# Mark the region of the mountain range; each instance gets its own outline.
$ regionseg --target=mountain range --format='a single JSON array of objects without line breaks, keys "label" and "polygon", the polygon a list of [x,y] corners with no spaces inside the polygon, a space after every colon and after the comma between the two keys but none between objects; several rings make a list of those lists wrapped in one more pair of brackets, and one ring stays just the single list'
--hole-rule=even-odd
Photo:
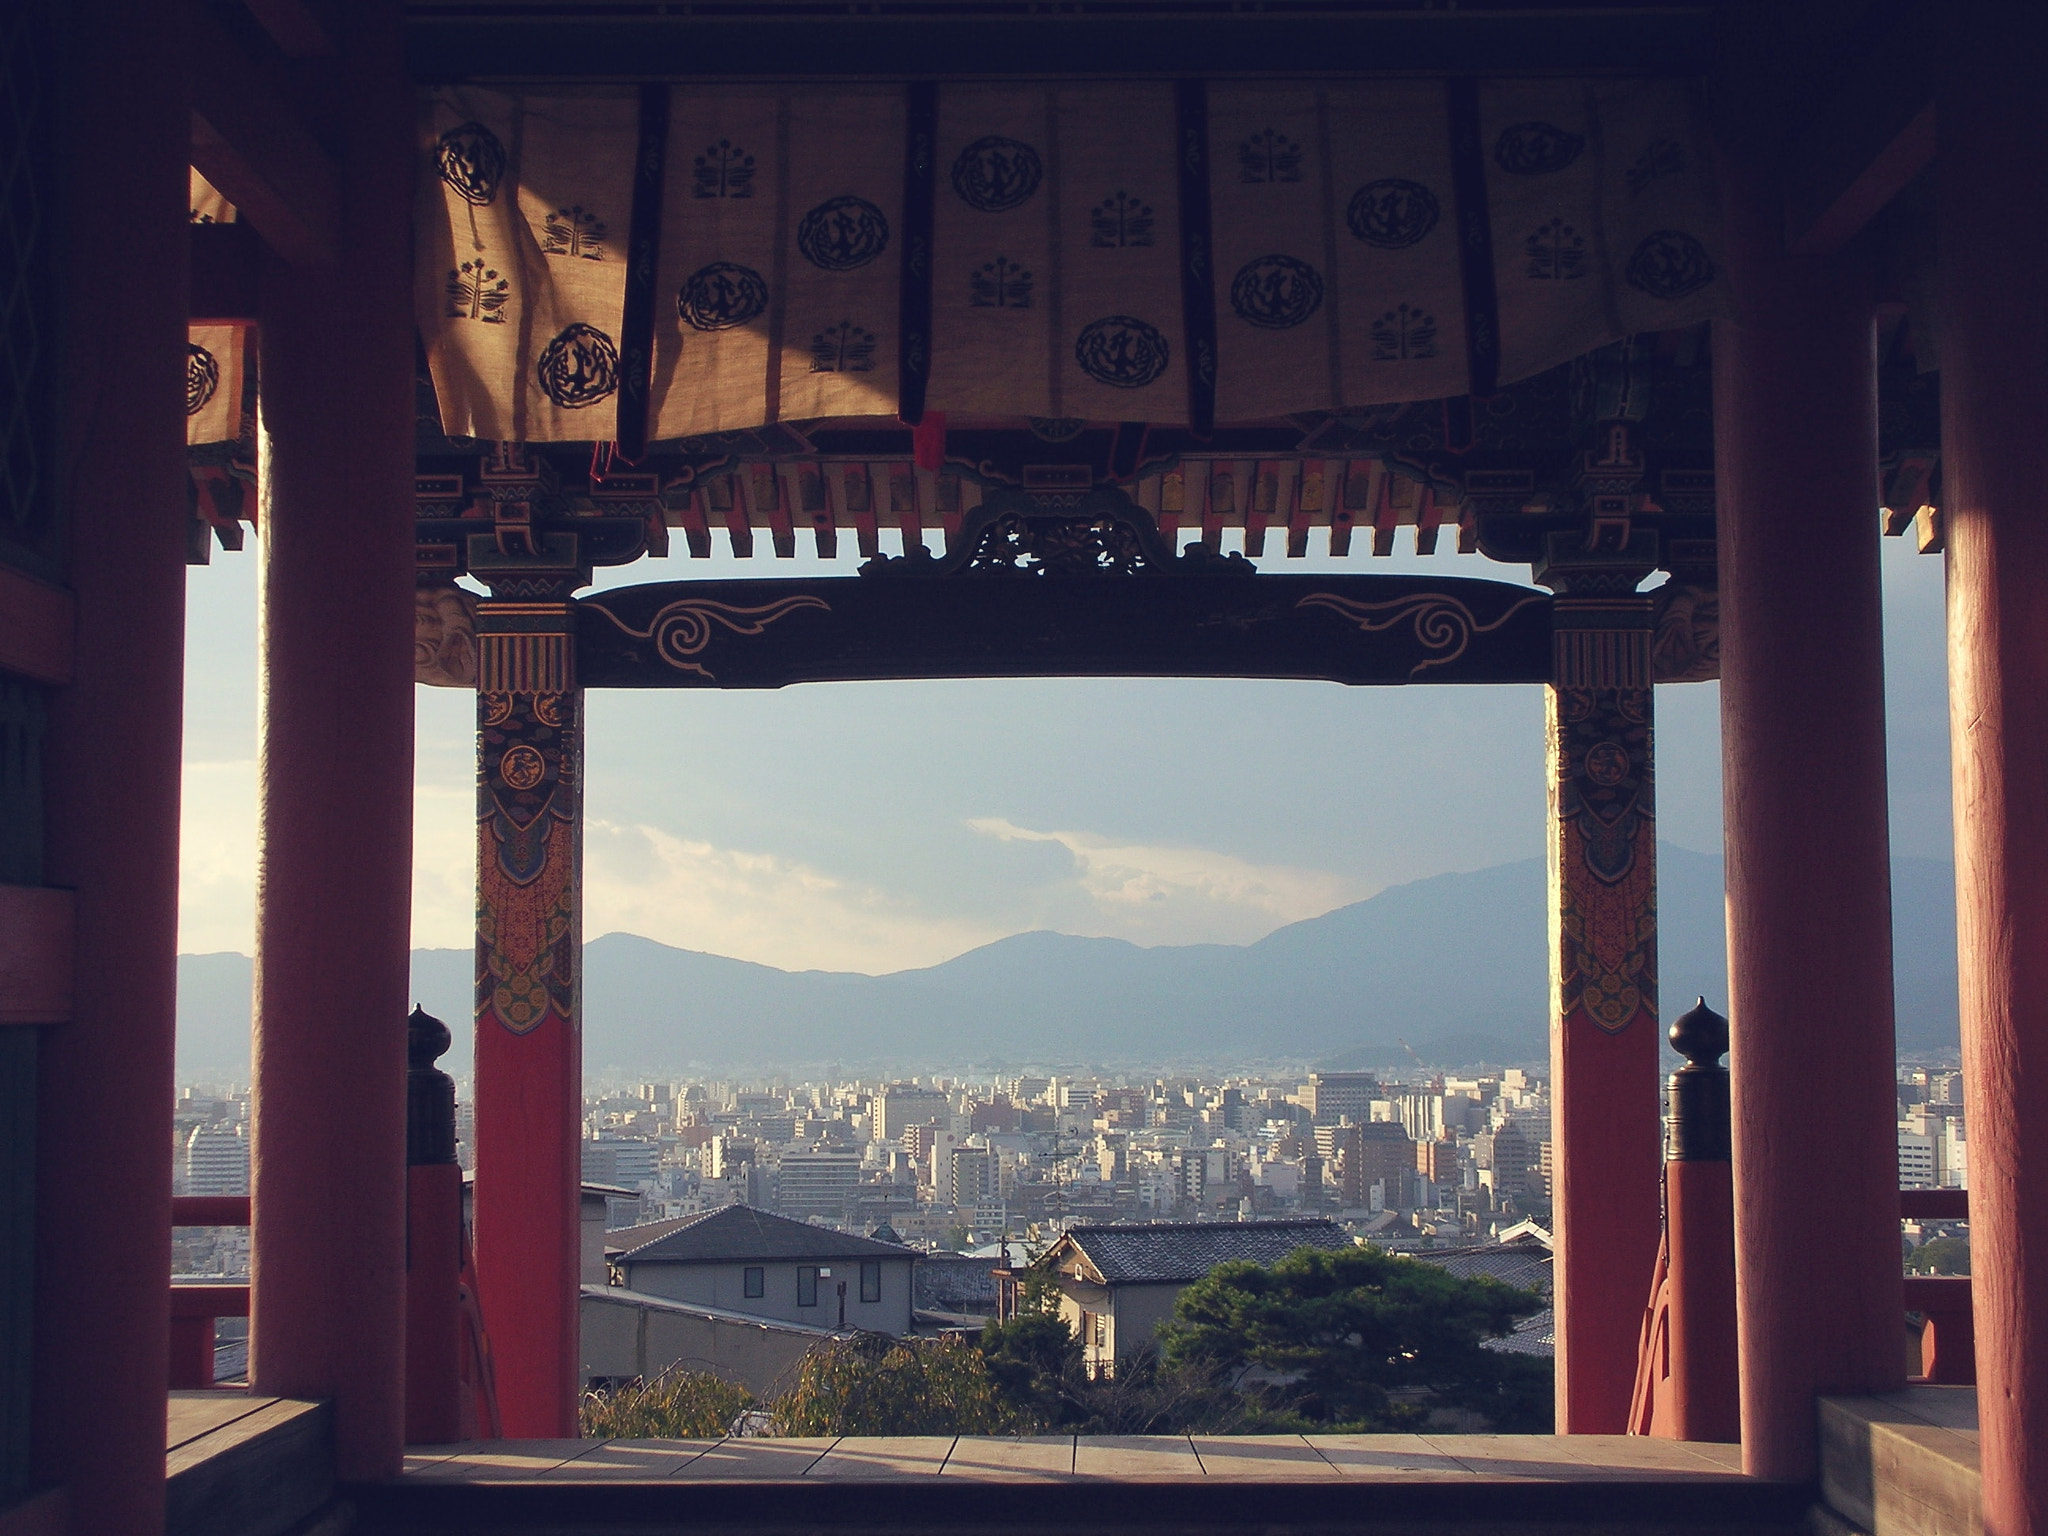
[{"label": "mountain range", "polygon": [[[779,968],[666,946],[628,933],[606,934],[585,944],[585,1064],[588,1074],[811,1067],[938,1069],[975,1065],[1154,1064],[1308,1060],[1331,1066],[1540,1062],[1547,1050],[1546,878],[1542,860],[1527,860],[1393,886],[1368,899],[1280,928],[1253,944],[1140,947],[1121,940],[1032,931],[996,941],[931,967],[879,975]],[[1953,871],[1946,862],[1900,858],[1893,863],[1899,1049],[1952,1049],[1957,1038]],[[1670,1018],[1701,994],[1726,1007],[1723,871],[1718,859],[1665,844],[1659,849],[1661,999]],[[247,1079],[251,961],[226,953],[180,956],[178,1068],[182,1079]],[[459,1076],[467,1072],[471,953],[445,949],[412,953],[414,998],[456,1029],[456,1046],[441,1064]]]}]

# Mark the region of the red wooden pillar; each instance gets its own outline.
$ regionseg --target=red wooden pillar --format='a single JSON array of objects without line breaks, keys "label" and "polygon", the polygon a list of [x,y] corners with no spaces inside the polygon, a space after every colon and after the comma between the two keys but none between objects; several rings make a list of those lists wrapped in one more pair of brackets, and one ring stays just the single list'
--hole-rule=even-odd
[{"label": "red wooden pillar", "polygon": [[343,114],[336,129],[342,200],[336,265],[298,270],[266,255],[261,290],[262,461],[259,859],[253,1084],[251,1381],[256,1392],[333,1400],[338,1475],[360,1480],[396,1474],[403,1445],[406,1016],[408,1000],[413,752],[413,335],[410,274],[411,92],[403,69],[400,7],[385,0],[338,11]]},{"label": "red wooden pillar", "polygon": [[1537,578],[1557,590],[1554,682],[1547,691],[1550,809],[1548,843],[1551,898],[1551,1114],[1557,1429],[1561,1433],[1624,1433],[1637,1365],[1639,1322],[1660,1247],[1660,1117],[1650,602],[1633,591],[1656,563],[1634,547],[1605,556],[1567,549],[1584,541],[1575,535],[1555,544]]},{"label": "red wooden pillar", "polygon": [[[56,127],[54,176],[44,192],[67,189],[61,218],[45,203],[39,221],[53,243],[57,301],[38,330],[59,353],[54,369],[55,429],[42,476],[48,508],[60,520],[76,606],[74,682],[49,690],[43,881],[75,890],[75,968],[69,1021],[41,1030],[33,1355],[33,1481],[68,1488],[72,1530],[146,1534],[163,1528],[174,1029],[184,602],[188,96],[182,9],[130,0],[90,0],[35,12],[56,33],[57,65],[38,82]],[[79,1190],[91,1190],[91,1225],[117,1260],[77,1264]],[[34,34],[11,20],[17,47]]]},{"label": "red wooden pillar", "polygon": [[479,1286],[494,1359],[504,1435],[521,1438],[575,1435],[578,1376],[581,1090],[581,693],[575,686],[570,594],[582,577],[560,572],[514,576],[485,567],[478,575],[521,599],[481,602],[477,619],[479,751],[475,1238]]},{"label": "red wooden pillar", "polygon": [[1890,892],[1878,549],[1875,373],[1872,292],[1852,262],[1785,257],[1773,179],[1734,159],[1723,173],[1730,269],[1741,323],[1718,323],[1713,334],[1737,1287],[1745,1467],[1754,1475],[1805,1480],[1816,1473],[1816,1393],[1894,1389],[1901,1384],[1902,1281],[1898,1229]]},{"label": "red wooden pillar", "polygon": [[2048,108],[2038,84],[2048,56],[2033,18],[2007,7],[1967,4],[1948,9],[1938,98],[1943,511],[1947,542],[1960,966],[1984,1528],[1988,1536],[2035,1536],[2048,1531],[2048,1017],[2048,504],[2048,304],[2038,269],[2048,232]]}]

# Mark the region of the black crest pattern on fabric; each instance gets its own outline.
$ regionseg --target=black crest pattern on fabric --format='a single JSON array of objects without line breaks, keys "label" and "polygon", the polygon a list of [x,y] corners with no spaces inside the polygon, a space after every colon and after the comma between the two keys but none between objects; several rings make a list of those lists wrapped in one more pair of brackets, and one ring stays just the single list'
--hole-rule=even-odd
[{"label": "black crest pattern on fabric", "polygon": [[727,139],[721,138],[692,160],[692,194],[695,199],[748,198],[753,197],[756,172],[755,157]]},{"label": "black crest pattern on fabric", "polygon": [[811,264],[827,271],[848,271],[864,266],[881,254],[888,245],[891,230],[881,209],[858,196],[844,195],[829,199],[805,214],[796,231],[799,250]]},{"label": "black crest pattern on fabric", "polygon": [[1098,382],[1118,388],[1137,389],[1155,382],[1166,370],[1170,357],[1168,342],[1159,329],[1140,319],[1114,314],[1089,323],[1078,335],[1075,345],[1076,361],[1083,371]]},{"label": "black crest pattern on fabric", "polygon": [[437,144],[437,163],[439,176],[463,200],[473,206],[487,206],[493,202],[505,175],[506,157],[502,144],[486,126],[472,121],[441,134]]},{"label": "black crest pattern on fabric", "polygon": [[1526,238],[1524,276],[1539,281],[1566,281],[1586,276],[1587,240],[1561,218],[1552,218]]},{"label": "black crest pattern on fabric", "polygon": [[1403,249],[1417,244],[1435,229],[1442,213],[1437,196],[1425,185],[1401,178],[1383,178],[1364,185],[1353,194],[1346,211],[1346,223],[1354,237],[1372,247],[1389,250]]},{"label": "black crest pattern on fabric", "polygon": [[872,372],[876,366],[877,339],[874,333],[846,319],[814,335],[811,343],[812,361],[810,371],[816,373]]},{"label": "black crest pattern on fabric", "polygon": [[986,136],[967,145],[956,158],[950,174],[955,192],[972,207],[983,212],[1005,212],[1020,207],[1032,197],[1043,181],[1043,166],[1038,152],[1027,143],[1000,136]]},{"label": "black crest pattern on fabric", "polygon": [[1303,323],[1321,306],[1325,292],[1321,276],[1306,262],[1285,254],[1266,254],[1247,263],[1237,272],[1230,289],[1230,301],[1235,314],[1253,326],[1268,329],[1287,329]]},{"label": "black crest pattern on fabric", "polygon": [[549,342],[537,365],[538,383],[548,398],[563,409],[582,409],[601,402],[615,392],[619,383],[619,358],[613,339],[600,330],[583,322],[568,325]]},{"label": "black crest pattern on fabric", "polygon": [[1687,232],[1661,229],[1646,236],[1638,245],[1624,270],[1627,283],[1654,298],[1673,301],[1710,285],[1716,275],[1716,266],[1702,242]]},{"label": "black crest pattern on fabric", "polygon": [[1669,175],[1683,174],[1688,169],[1683,146],[1677,141],[1666,137],[1653,140],[1624,173],[1629,195],[1632,199],[1638,196],[1654,181]]},{"label": "black crest pattern on fabric", "polygon": [[1437,355],[1437,323],[1434,315],[1403,303],[1381,315],[1370,327],[1373,340],[1373,360],[1390,362],[1431,359]]},{"label": "black crest pattern on fabric", "polygon": [[1586,146],[1586,138],[1541,121],[1530,121],[1512,125],[1502,130],[1496,141],[1494,152],[1495,163],[1505,172],[1516,175],[1538,175],[1554,173],[1569,167],[1580,157]]},{"label": "black crest pattern on fabric", "polygon": [[1049,443],[1065,443],[1077,438],[1087,426],[1085,419],[1068,417],[1028,417],[1028,424],[1033,435]]},{"label": "black crest pattern on fabric", "polygon": [[1032,307],[1033,272],[1001,256],[969,272],[969,307],[1024,309]]},{"label": "black crest pattern on fabric", "polygon": [[542,254],[600,261],[606,260],[607,225],[597,215],[577,204],[552,210],[542,221]]},{"label": "black crest pattern on fabric", "polygon": [[188,343],[186,408],[188,416],[195,415],[209,403],[219,387],[219,369],[217,361],[208,350],[196,344]]},{"label": "black crest pattern on fabric", "polygon": [[445,285],[447,301],[446,318],[476,321],[485,324],[505,324],[508,318],[505,311],[510,299],[510,283],[480,255],[449,271]]},{"label": "black crest pattern on fabric", "polygon": [[1154,246],[1156,219],[1153,207],[1141,199],[1118,190],[1090,210],[1091,246],[1098,248],[1140,248]]},{"label": "black crest pattern on fabric", "polygon": [[735,262],[717,261],[698,270],[687,279],[678,293],[678,312],[681,319],[697,331],[714,332],[737,328],[759,317],[768,308],[768,285],[757,271]]},{"label": "black crest pattern on fabric", "polygon": [[1269,128],[1241,142],[1239,149],[1240,180],[1244,184],[1297,183],[1301,180],[1304,151],[1300,143]]}]

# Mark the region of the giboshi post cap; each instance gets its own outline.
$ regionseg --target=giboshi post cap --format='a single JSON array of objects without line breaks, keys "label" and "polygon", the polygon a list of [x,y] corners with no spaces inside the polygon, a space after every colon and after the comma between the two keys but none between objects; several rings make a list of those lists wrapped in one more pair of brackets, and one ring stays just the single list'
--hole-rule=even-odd
[{"label": "giboshi post cap", "polygon": [[408,1062],[412,1068],[428,1068],[441,1055],[447,1051],[452,1043],[452,1034],[445,1023],[416,1005],[408,1019]]},{"label": "giboshi post cap", "polygon": [[1669,1043],[1692,1067],[1715,1068],[1719,1066],[1719,1059],[1729,1049],[1729,1024],[1727,1018],[1711,1008],[1701,996],[1694,1007],[1675,1019],[1668,1032]]}]

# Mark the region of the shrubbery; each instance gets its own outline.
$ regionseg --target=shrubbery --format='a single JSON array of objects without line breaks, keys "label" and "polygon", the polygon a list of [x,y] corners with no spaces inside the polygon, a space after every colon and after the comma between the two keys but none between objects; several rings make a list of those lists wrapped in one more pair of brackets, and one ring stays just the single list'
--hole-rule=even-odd
[{"label": "shrubbery", "polygon": [[758,1412],[766,1432],[777,1435],[1128,1434],[1240,1433],[1409,1429],[1443,1411],[1475,1415],[1498,1431],[1547,1431],[1551,1424],[1551,1361],[1483,1348],[1543,1305],[1541,1298],[1488,1279],[1460,1279],[1439,1268],[1371,1249],[1301,1249],[1275,1266],[1227,1263],[1181,1293],[1173,1318],[1161,1327],[1161,1354],[1120,1360],[1114,1376],[1089,1376],[1081,1346],[1057,1311],[1058,1293],[1048,1276],[1027,1275],[1018,1317],[986,1326],[976,1342],[863,1335],[823,1343],[800,1361],[788,1386],[765,1403],[717,1376],[674,1369],[644,1386],[589,1394],[583,1403],[582,1434],[616,1438],[694,1438],[722,1435],[744,1412]]}]

